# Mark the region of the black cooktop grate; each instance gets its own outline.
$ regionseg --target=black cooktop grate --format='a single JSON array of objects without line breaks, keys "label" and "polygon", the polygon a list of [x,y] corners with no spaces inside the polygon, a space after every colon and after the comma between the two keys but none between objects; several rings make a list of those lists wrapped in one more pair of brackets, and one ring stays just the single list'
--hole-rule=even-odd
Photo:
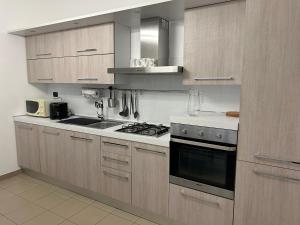
[{"label": "black cooktop grate", "polygon": [[169,132],[169,127],[162,125],[157,125],[145,123],[132,123],[134,124],[124,125],[121,129],[115,130],[118,132],[129,133],[143,135],[148,136],[152,136],[159,137]]}]

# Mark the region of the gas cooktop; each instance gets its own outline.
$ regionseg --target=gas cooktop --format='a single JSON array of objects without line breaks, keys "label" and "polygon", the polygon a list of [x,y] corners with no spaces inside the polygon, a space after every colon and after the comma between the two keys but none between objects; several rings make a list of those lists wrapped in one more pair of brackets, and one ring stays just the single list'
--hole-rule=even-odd
[{"label": "gas cooktop", "polygon": [[132,124],[124,125],[121,129],[115,130],[118,132],[128,133],[149,136],[159,137],[163,135],[168,133],[170,128],[166,126],[162,125],[157,125],[145,123],[134,123]]}]

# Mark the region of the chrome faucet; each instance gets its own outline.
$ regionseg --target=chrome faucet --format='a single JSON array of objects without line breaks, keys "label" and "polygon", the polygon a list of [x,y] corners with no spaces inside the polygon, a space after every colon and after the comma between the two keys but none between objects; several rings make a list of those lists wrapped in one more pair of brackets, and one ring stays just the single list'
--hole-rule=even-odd
[{"label": "chrome faucet", "polygon": [[[100,99],[100,101],[96,101],[95,104],[96,109],[97,107],[97,115],[99,119],[104,120],[104,106],[103,99]],[[99,114],[99,109],[101,110]]]}]

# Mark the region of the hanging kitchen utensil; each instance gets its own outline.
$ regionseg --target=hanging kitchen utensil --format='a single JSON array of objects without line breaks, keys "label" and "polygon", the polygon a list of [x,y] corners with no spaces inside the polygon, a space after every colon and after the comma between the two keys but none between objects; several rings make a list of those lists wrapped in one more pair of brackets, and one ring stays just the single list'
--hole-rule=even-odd
[{"label": "hanging kitchen utensil", "polygon": [[135,107],[134,117],[136,120],[139,116],[138,109],[138,93],[136,89],[134,99],[134,109]]},{"label": "hanging kitchen utensil", "polygon": [[122,99],[121,97],[122,101],[122,108],[120,113],[119,114],[120,116],[124,116],[125,107],[125,103],[124,92],[122,92]]},{"label": "hanging kitchen utensil", "polygon": [[129,115],[129,109],[127,103],[127,94],[128,93],[124,92],[124,101],[125,99],[124,104],[124,110],[123,115],[124,117],[128,117]]},{"label": "hanging kitchen utensil", "polygon": [[110,86],[109,89],[110,94],[108,95],[110,96],[108,100],[108,107],[110,108],[114,108],[116,107],[116,103],[115,96],[112,86]]}]

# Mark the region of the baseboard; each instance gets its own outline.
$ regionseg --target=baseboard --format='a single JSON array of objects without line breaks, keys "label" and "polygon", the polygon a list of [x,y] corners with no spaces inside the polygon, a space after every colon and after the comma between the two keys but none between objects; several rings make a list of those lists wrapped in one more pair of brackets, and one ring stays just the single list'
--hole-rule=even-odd
[{"label": "baseboard", "polygon": [[17,175],[21,173],[22,173],[22,169],[18,169],[20,170],[17,170],[13,172],[8,173],[0,176],[0,181],[6,179]]}]

